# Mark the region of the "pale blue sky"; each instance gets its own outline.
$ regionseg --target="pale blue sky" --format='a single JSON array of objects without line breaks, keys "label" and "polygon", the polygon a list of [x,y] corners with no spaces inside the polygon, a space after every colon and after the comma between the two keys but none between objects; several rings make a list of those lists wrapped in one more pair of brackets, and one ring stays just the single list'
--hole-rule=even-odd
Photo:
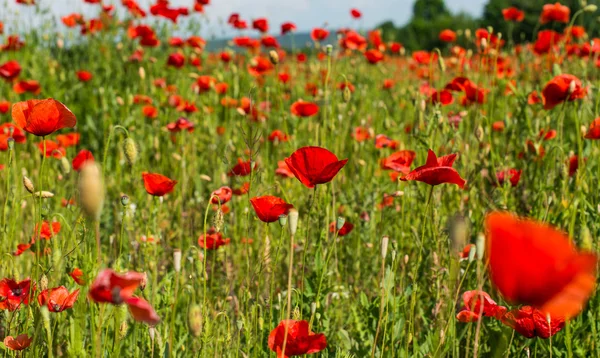
[{"label": "pale blue sky", "polygon": [[[386,20],[392,20],[397,24],[404,24],[411,16],[414,0],[211,0],[212,4],[206,7],[206,14],[212,20],[225,19],[233,12],[238,12],[245,20],[265,16],[270,20],[272,32],[278,32],[280,23],[287,21],[294,21],[301,31],[328,24],[332,28],[351,26],[365,28],[370,28]],[[82,0],[36,0],[43,8],[48,8],[56,15],[65,15],[72,12],[81,11],[91,14],[90,9],[95,9],[94,5],[85,4]],[[482,13],[483,7],[487,0],[446,0],[447,6],[454,12],[463,11],[479,17]],[[9,10],[7,14],[18,7],[20,13],[19,17],[26,16],[29,10],[15,4],[15,0],[0,0],[0,4],[7,1]],[[363,13],[363,18],[359,21],[355,21],[350,18],[349,9],[354,7],[360,9]],[[191,6],[194,0],[171,0],[172,6]],[[223,32],[216,22],[211,22],[211,29],[205,30],[217,35]],[[146,10],[151,0],[137,0]],[[120,0],[105,0],[106,3],[120,3]],[[6,21],[5,16],[0,15]]]}]

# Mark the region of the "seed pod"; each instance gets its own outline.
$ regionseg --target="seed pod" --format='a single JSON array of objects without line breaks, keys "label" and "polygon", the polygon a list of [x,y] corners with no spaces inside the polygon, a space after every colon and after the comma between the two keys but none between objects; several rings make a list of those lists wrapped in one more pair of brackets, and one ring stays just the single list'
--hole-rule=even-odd
[{"label": "seed pod", "polygon": [[279,222],[280,226],[284,227],[285,226],[287,225],[287,216],[285,215],[280,215],[279,218]]},{"label": "seed pod", "polygon": [[173,253],[173,257],[174,269],[176,272],[180,272],[181,270],[181,265],[182,253],[180,249],[175,249]]},{"label": "seed pod", "polygon": [[70,173],[71,169],[71,164],[67,158],[63,156],[60,160],[61,169],[65,175]]},{"label": "seed pod", "polygon": [[477,237],[476,243],[476,247],[477,259],[482,261],[485,253],[485,238],[484,234],[480,233],[479,233]]},{"label": "seed pod", "polygon": [[381,248],[381,256],[384,261],[387,255],[389,241],[389,237],[388,236],[384,236],[382,237]]},{"label": "seed pod", "polygon": [[129,203],[129,196],[125,195],[122,195],[121,198],[121,202],[122,206],[127,206]]},{"label": "seed pod", "polygon": [[137,159],[138,155],[138,150],[137,146],[135,142],[132,138],[129,137],[125,139],[123,147],[124,149],[124,153],[127,161],[131,166],[134,165]]},{"label": "seed pod", "polygon": [[79,182],[80,205],[82,209],[91,219],[98,220],[101,214],[104,201],[104,185],[100,167],[96,162],[86,162],[80,171]]},{"label": "seed pod", "polygon": [[273,65],[277,65],[279,62],[279,57],[278,53],[274,50],[271,50],[269,53],[269,57],[270,61]]},{"label": "seed pod", "polygon": [[27,176],[23,175],[23,184],[25,188],[29,193],[33,194],[35,190],[32,182]]},{"label": "seed pod", "polygon": [[330,44],[328,44],[325,48],[326,54],[329,56],[331,56],[333,50],[333,46]]},{"label": "seed pod", "polygon": [[192,305],[188,313],[188,320],[189,328],[193,335],[193,336],[198,337],[201,335],[203,327],[203,321],[202,310],[200,305]]},{"label": "seed pod", "polygon": [[288,219],[290,233],[291,235],[295,235],[298,225],[298,220],[299,214],[297,210],[293,208],[289,210],[288,215],[289,221]]}]

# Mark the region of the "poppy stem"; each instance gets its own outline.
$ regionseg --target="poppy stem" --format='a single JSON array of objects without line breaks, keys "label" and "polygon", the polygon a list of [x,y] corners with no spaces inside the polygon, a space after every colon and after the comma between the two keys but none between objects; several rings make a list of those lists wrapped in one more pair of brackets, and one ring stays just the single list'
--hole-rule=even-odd
[{"label": "poppy stem", "polygon": [[[288,277],[287,300],[287,307],[286,320],[291,320],[291,307],[292,285],[293,264],[294,246],[294,236],[292,233],[290,236],[290,247],[289,260]],[[282,352],[285,356],[286,347],[288,335],[288,324],[285,325],[284,338],[282,348]]]}]

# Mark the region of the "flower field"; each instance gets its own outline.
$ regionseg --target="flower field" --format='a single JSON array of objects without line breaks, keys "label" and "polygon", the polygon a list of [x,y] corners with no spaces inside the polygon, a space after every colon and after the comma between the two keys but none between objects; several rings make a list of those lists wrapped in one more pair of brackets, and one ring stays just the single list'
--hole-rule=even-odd
[{"label": "flower field", "polygon": [[[93,15],[74,12],[51,19],[34,0],[17,0],[22,19],[0,17],[0,350],[3,357],[561,357],[600,357],[600,298],[596,292],[600,227],[600,96],[600,39],[589,36],[582,20],[598,16],[596,5],[584,3],[575,11],[559,3],[543,5],[534,38],[521,43],[489,27],[443,30],[438,36],[444,47],[410,50],[380,30],[361,29],[362,9],[348,9],[349,28],[313,28],[309,45],[295,43],[295,20],[281,24],[235,12],[221,24],[238,35],[217,48],[198,34],[201,24],[214,27],[210,0],[194,0],[182,8],[161,0],[145,5],[132,0],[109,2],[85,0]],[[524,21],[525,12],[511,6],[496,15],[512,26]],[[18,23],[37,17],[45,20],[25,31]],[[292,47],[279,45],[282,38],[292,41]]]}]

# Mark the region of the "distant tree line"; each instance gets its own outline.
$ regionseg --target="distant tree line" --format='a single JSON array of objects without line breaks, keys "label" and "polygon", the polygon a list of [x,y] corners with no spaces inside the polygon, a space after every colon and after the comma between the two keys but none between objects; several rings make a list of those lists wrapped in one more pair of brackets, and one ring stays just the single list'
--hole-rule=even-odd
[{"label": "distant tree line", "polygon": [[[535,40],[537,31],[545,29],[551,29],[561,32],[568,25],[552,23],[540,26],[539,19],[544,4],[554,3],[558,0],[491,0],[486,4],[481,18],[476,18],[466,13],[452,14],[446,6],[444,0],[417,0],[413,7],[413,13],[409,23],[399,28],[391,21],[386,21],[377,27],[382,30],[385,40],[399,41],[409,50],[441,48],[446,45],[437,38],[441,30],[450,29],[455,31],[469,29],[474,30],[478,28],[492,26],[495,33],[502,32],[504,40],[511,36],[514,43],[521,43]],[[584,25],[590,37],[600,37],[600,11],[594,14],[583,13],[576,19],[575,25]],[[525,12],[525,19],[519,23],[510,23],[505,21],[502,14],[502,10],[513,6]],[[568,6],[571,10],[571,17],[581,8],[581,0],[559,0],[561,4]],[[598,0],[588,0],[588,3],[599,4]],[[459,44],[465,39],[459,38]]]}]

